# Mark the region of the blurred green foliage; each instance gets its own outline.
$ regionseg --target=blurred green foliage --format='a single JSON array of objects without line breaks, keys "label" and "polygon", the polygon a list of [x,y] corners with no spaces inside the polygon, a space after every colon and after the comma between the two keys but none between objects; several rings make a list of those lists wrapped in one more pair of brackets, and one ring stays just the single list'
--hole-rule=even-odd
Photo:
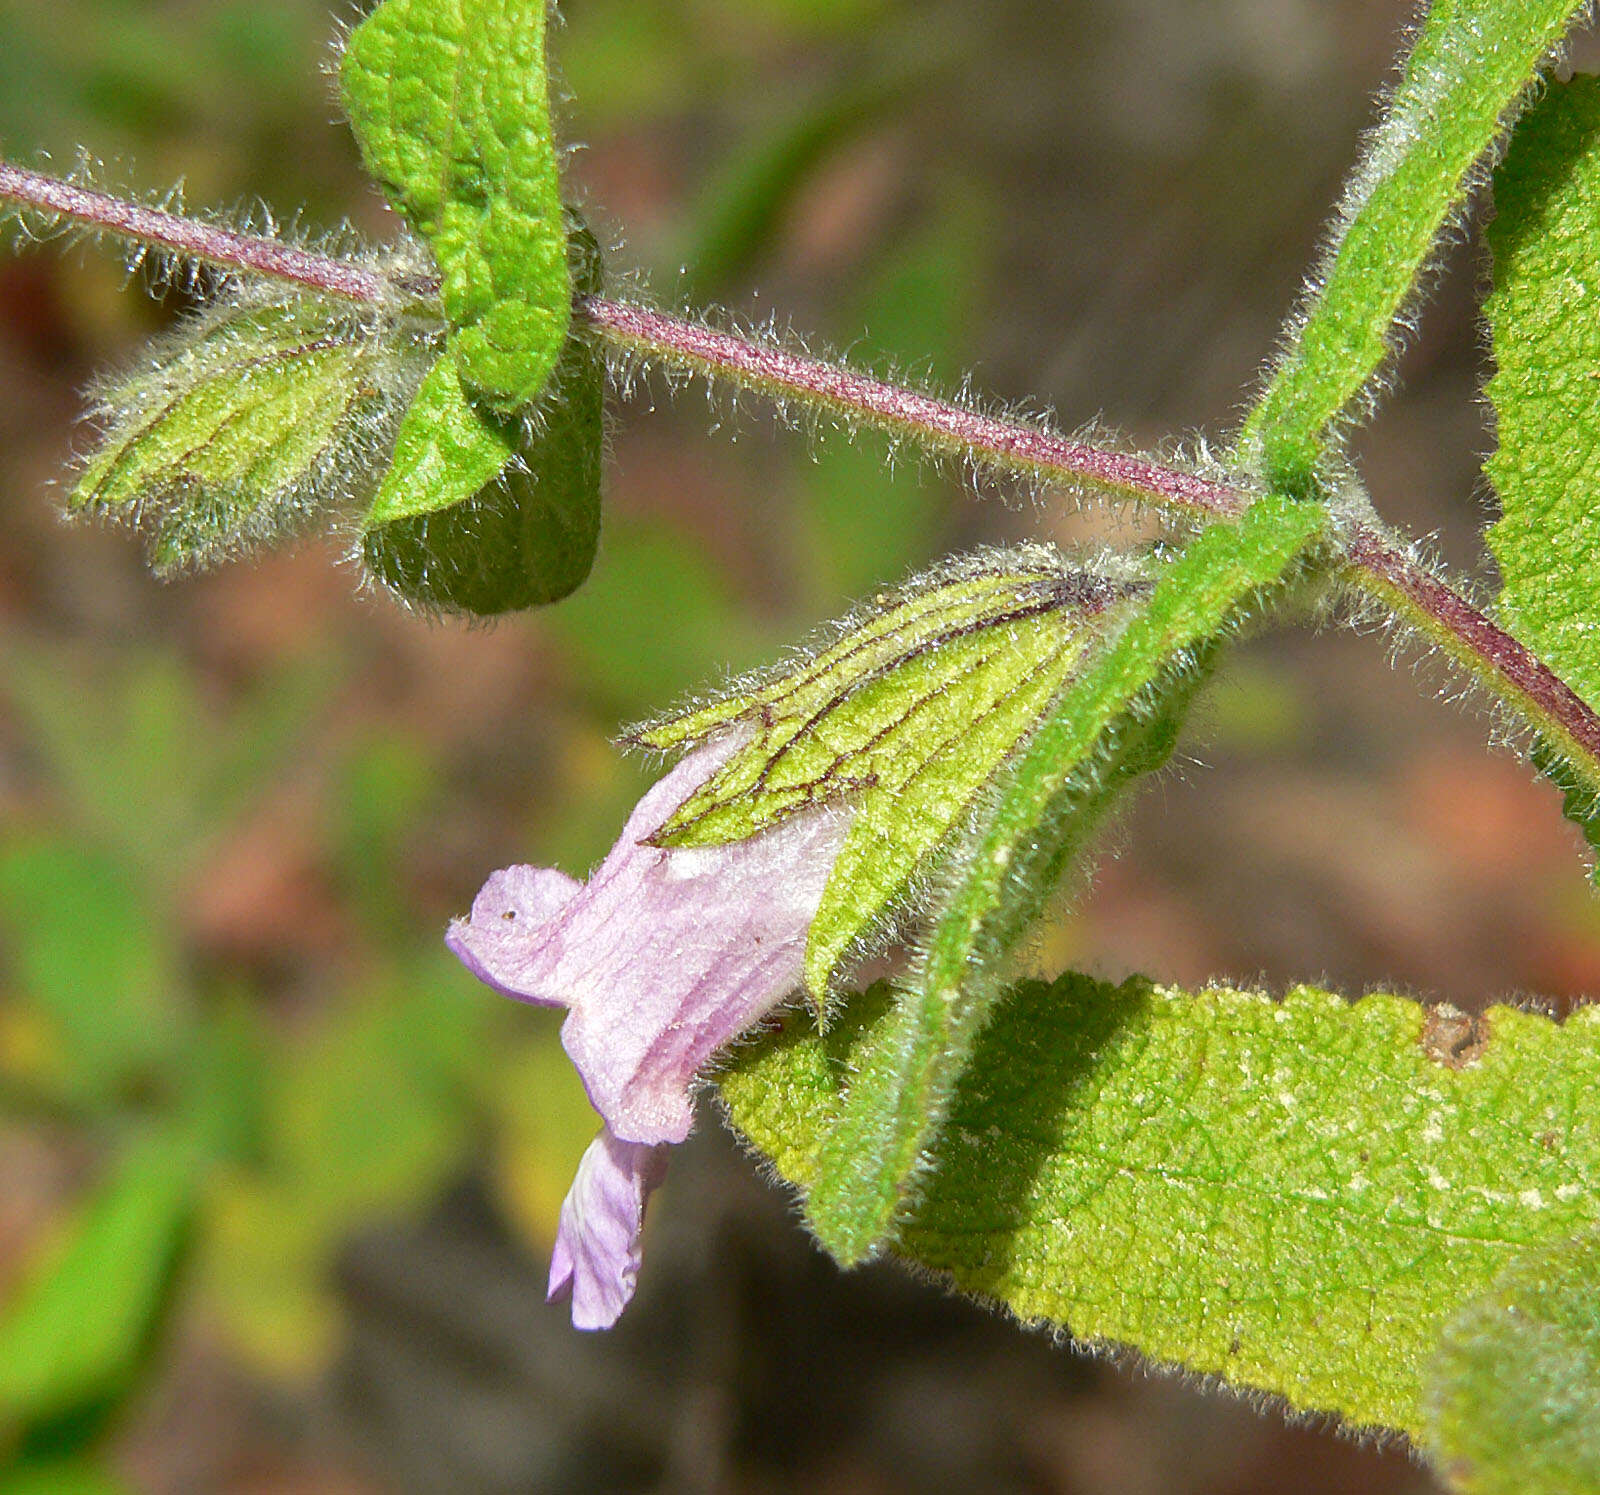
[{"label": "blurred green foliage", "polygon": [[1595,1418],[1595,1386],[1600,1383],[1600,1308],[1594,1293],[1595,1269],[1600,1263],[1600,1238],[1592,1229],[1512,1258],[1487,1291],[1465,1303],[1449,1322],[1432,1368],[1425,1433],[1429,1453],[1450,1473],[1452,1487],[1468,1495],[1514,1495],[1528,1489],[1591,1495],[1600,1489],[1600,1425]]},{"label": "blurred green foliage", "polygon": [[81,151],[105,164],[115,185],[162,192],[181,178],[192,197],[224,207],[263,201],[330,221],[343,211],[358,180],[349,134],[327,129],[327,91],[318,67],[330,36],[330,8],[319,0],[214,0],[202,5],[173,0],[68,0],[44,5],[30,0],[0,0],[0,143],[11,157],[44,154],[64,166]]},{"label": "blurred green foliage", "polygon": [[0,1495],[126,1495],[128,1487],[93,1462],[82,1459],[47,1459],[25,1460],[0,1478]]},{"label": "blurred green foliage", "polygon": [[132,1372],[157,1315],[196,1203],[196,1168],[204,1159],[181,1124],[125,1145],[109,1176],[98,1184],[57,1248],[44,1254],[15,1297],[0,1330],[0,1405],[9,1424],[33,1429],[76,1414],[117,1392]]},{"label": "blurred green foliage", "polygon": [[[84,660],[73,651],[7,640],[0,707],[25,725],[54,802],[39,824],[8,827],[0,843],[1,994],[0,1088],[12,1120],[76,1135],[93,1161],[82,1196],[46,1235],[0,1312],[0,1435],[20,1450],[93,1439],[118,1396],[137,1383],[164,1311],[188,1294],[228,1331],[239,1352],[265,1372],[294,1377],[324,1364],[337,1339],[327,1282],[337,1249],[361,1224],[424,1205],[471,1157],[485,1131],[529,1135],[525,1101],[503,1075],[542,1066],[541,1123],[561,1130],[535,1169],[568,1174],[594,1126],[579,1085],[559,1067],[550,1023],[520,1023],[506,1043],[507,1009],[485,1000],[442,949],[436,927],[416,925],[399,888],[404,845],[438,793],[438,768],[420,743],[380,734],[357,740],[330,774],[324,850],[338,898],[359,922],[349,979],[336,978],[317,1013],[299,1025],[273,1012],[269,982],[207,965],[184,914],[204,852],[271,792],[308,744],[326,737],[341,681],[331,660],[286,666],[219,720],[176,659]],[[559,1194],[542,1213],[515,1208],[535,1240],[550,1233]]]},{"label": "blurred green foliage", "polygon": [[[307,50],[321,42],[322,7],[301,2],[266,6],[255,0],[225,0],[203,7],[150,4],[143,0],[71,0],[46,6],[10,0],[0,11],[8,42],[0,57],[0,134],[11,141],[108,150],[217,120],[246,120],[261,128],[276,120],[293,121],[317,85],[302,68]],[[75,132],[92,121],[97,139],[90,141]]]}]

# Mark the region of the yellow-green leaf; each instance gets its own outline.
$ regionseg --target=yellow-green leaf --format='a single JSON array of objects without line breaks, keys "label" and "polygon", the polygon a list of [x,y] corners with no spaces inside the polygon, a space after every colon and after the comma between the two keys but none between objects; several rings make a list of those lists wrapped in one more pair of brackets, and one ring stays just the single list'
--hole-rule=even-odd
[{"label": "yellow-green leaf", "polygon": [[1138,589],[1067,570],[1056,551],[1038,548],[979,554],[871,603],[813,658],[716,704],[636,734],[636,741],[659,748],[676,746],[734,722],[748,722],[749,738],[711,779],[685,801],[657,834],[660,845],[718,845],[757,834],[800,810],[839,799],[851,804],[853,821],[812,925],[807,954],[808,985],[820,996],[854,941],[883,919],[1011,754],[1021,746],[1122,602]]},{"label": "yellow-green leaf", "polygon": [[1478,165],[1506,133],[1536,82],[1537,73],[1589,7],[1581,0],[1430,0],[1394,91],[1347,189],[1310,299],[1287,329],[1281,356],[1242,434],[1242,454],[1273,485],[1304,496],[1339,422],[1355,408],[1400,338],[1400,318],[1451,216],[1467,195]]},{"label": "yellow-green leaf", "polygon": [[[1448,1320],[1523,1251],[1564,1241],[1600,1221],[1600,1009],[1582,1009],[1564,1022],[1500,1006],[1478,1020],[1386,994],[1354,1002],[1304,987],[1281,999],[1220,987],[1189,994],[1135,979],[1117,987],[1069,974],[1052,985],[1024,983],[1007,994],[978,1040],[890,1251],[966,1290],[1094,1344],[1130,1345],[1151,1359],[1283,1397],[1292,1407],[1419,1434],[1429,1365]],[[846,1086],[883,1059],[894,1032],[888,992],[878,989],[853,1003],[825,1037],[799,1012],[737,1054],[718,1084],[734,1125],[803,1193],[815,1185]]]},{"label": "yellow-green leaf", "polygon": [[1600,707],[1600,510],[1594,500],[1600,480],[1600,446],[1594,438],[1600,406],[1600,78],[1582,77],[1550,89],[1524,121],[1495,180],[1496,215],[1488,234],[1494,257],[1494,289],[1485,306],[1497,370],[1486,388],[1496,415],[1497,449],[1485,466],[1501,505],[1501,518],[1487,532],[1503,581],[1497,605],[1502,621],[1592,705]]},{"label": "yellow-green leaf", "polygon": [[1319,543],[1326,517],[1318,506],[1272,496],[1258,501],[1237,523],[1212,525],[1163,571],[1154,588],[1107,645],[1057,699],[982,809],[960,874],[933,924],[913,981],[901,995],[884,1061],[861,1072],[824,1153],[827,1166],[812,1199],[812,1223],[826,1246],[847,1263],[864,1258],[889,1234],[912,1175],[937,1135],[957,1077],[999,993],[1006,959],[1071,861],[1082,853],[1120,793],[1169,756],[1190,697],[1224,641],[1302,573]]},{"label": "yellow-green leaf", "polygon": [[558,167],[550,118],[545,47],[547,0],[386,0],[350,35],[341,70],[344,100],[365,161],[394,204],[432,245],[439,264],[443,305],[453,330],[449,353],[468,392],[506,415],[537,398],[556,366],[568,330],[572,292]]},{"label": "yellow-green leaf", "polygon": [[159,353],[150,367],[101,389],[98,406],[104,437],[90,456],[68,502],[72,510],[156,519],[151,558],[158,572],[211,563],[294,532],[365,481],[396,411],[396,391],[405,387],[404,355],[385,348],[376,315],[316,297],[296,295],[282,301],[220,306]]},{"label": "yellow-green leaf", "polygon": [[[575,591],[592,570],[600,537],[605,379],[604,359],[594,339],[576,326],[568,337],[555,372],[536,409],[519,418],[502,418],[475,405],[461,386],[455,362],[446,356],[436,363],[402,424],[392,463],[364,523],[363,554],[370,573],[400,596],[428,608],[484,616],[555,602]],[[586,225],[573,213],[572,247],[578,284],[586,295],[598,291],[602,274],[598,247]]]}]

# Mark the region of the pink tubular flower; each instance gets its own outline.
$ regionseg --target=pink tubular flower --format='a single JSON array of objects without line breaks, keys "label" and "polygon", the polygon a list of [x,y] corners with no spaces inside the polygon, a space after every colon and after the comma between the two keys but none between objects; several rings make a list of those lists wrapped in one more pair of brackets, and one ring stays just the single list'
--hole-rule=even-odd
[{"label": "pink tubular flower", "polygon": [[692,1086],[706,1061],[801,986],[807,934],[849,819],[839,808],[806,810],[746,840],[705,848],[656,848],[647,840],[723,763],[741,740],[735,732],[696,749],[640,799],[611,852],[585,884],[552,869],[514,866],[492,874],[476,898],[469,917],[452,921],[446,943],[476,976],[513,999],[568,1008],[561,1038],[606,1126],[587,1151],[563,1207],[550,1276],[551,1299],[570,1290],[575,1327],[609,1328],[633,1294],[645,1203],[665,1170],[665,1145],[683,1141],[692,1126]]}]

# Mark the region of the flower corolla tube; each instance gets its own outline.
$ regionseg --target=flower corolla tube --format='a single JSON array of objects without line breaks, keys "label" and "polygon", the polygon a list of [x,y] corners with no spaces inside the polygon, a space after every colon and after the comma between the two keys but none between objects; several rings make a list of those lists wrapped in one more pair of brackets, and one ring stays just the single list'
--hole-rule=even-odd
[{"label": "flower corolla tube", "polygon": [[649,841],[682,803],[716,773],[745,736],[736,728],[694,750],[641,798],[610,853],[585,883],[548,868],[515,865],[490,875],[466,917],[451,922],[447,945],[481,980],[513,999],[568,1009],[561,1039],[606,1126],[585,1153],[561,1211],[549,1282],[550,1298],[570,1294],[573,1325],[584,1330],[610,1327],[632,1297],[640,1262],[640,1236],[647,1199],[665,1173],[667,1148],[686,1139],[693,1121],[692,1090],[709,1058],[801,987],[807,936],[851,816],[840,804],[807,809],[745,840],[709,847],[656,847]]}]

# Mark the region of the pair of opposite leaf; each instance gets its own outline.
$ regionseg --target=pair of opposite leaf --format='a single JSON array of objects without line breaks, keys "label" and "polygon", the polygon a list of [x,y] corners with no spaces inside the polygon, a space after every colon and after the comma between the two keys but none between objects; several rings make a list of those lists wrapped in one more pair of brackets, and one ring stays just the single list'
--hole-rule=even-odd
[{"label": "pair of opposite leaf", "polygon": [[101,387],[97,412],[105,434],[69,500],[74,509],[151,520],[153,561],[160,572],[206,565],[321,524],[354,527],[364,571],[403,598],[430,608],[485,616],[556,601],[586,578],[598,548],[605,373],[599,349],[572,316],[573,301],[600,291],[598,244],[573,208],[564,205],[549,115],[544,4],[518,0],[443,8],[389,0],[351,33],[341,66],[344,101],[368,168],[418,237],[369,259],[387,293],[374,305],[227,279],[213,308],[159,350],[147,368]]}]

